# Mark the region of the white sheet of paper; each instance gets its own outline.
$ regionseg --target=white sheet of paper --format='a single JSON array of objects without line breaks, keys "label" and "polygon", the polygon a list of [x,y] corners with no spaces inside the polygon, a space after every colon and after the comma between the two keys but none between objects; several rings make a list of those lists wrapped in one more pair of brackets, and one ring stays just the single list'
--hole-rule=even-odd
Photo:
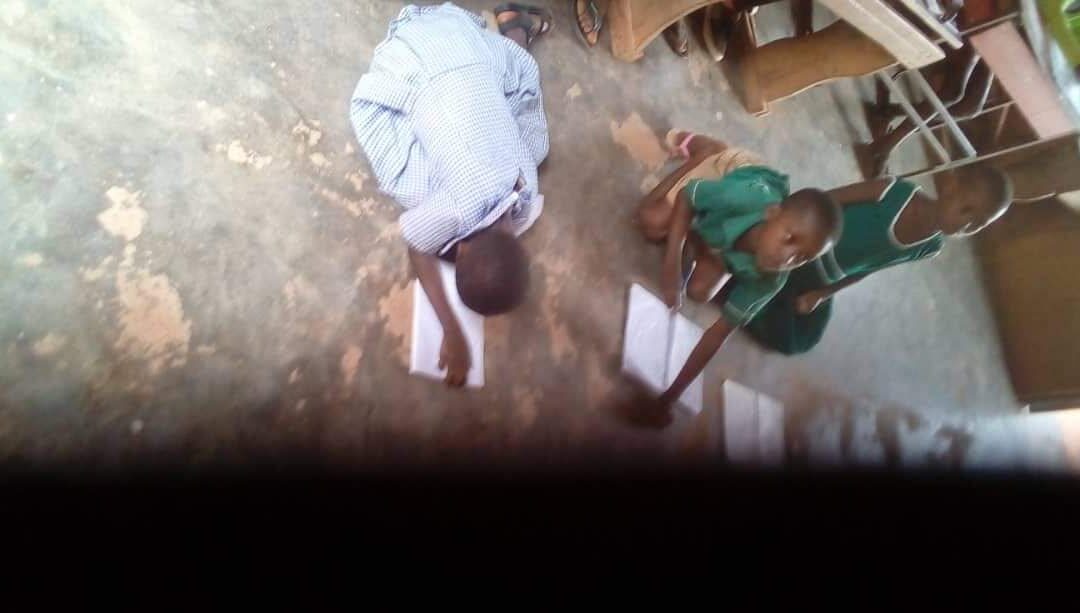
[{"label": "white sheet of paper", "polygon": [[757,463],[759,456],[758,395],[756,391],[730,380],[723,383],[725,449],[728,460],[733,463],[748,464]]},{"label": "white sheet of paper", "polygon": [[780,467],[786,457],[784,437],[784,407],[779,401],[733,381],[725,381],[724,386],[724,418],[725,446],[728,460],[735,463],[759,465],[769,467]]},{"label": "white sheet of paper", "polygon": [[[690,353],[704,332],[700,328],[681,315],[675,314],[658,298],[639,284],[634,284],[630,287],[621,371],[647,385],[654,393],[659,394],[666,390],[681,369]],[[685,390],[679,401],[679,407],[696,414],[701,411],[703,404],[702,376],[698,376]]]},{"label": "white sheet of paper", "polygon": [[[427,296],[418,280],[414,280],[412,336],[409,373],[441,380],[445,378],[446,370],[438,367],[439,356],[443,335],[443,329]],[[440,261],[439,270],[449,305],[457,318],[467,341],[471,358],[471,366],[466,383],[467,387],[479,388],[484,386],[484,317],[464,306],[457,291],[454,265]]]},{"label": "white sheet of paper", "polygon": [[640,285],[635,284],[630,287],[627,317],[624,333],[624,342],[622,364],[622,371],[647,385],[657,396],[666,389],[665,378],[668,359],[670,312],[666,305]]},{"label": "white sheet of paper", "polygon": [[784,409],[782,404],[774,398],[758,393],[758,446],[759,458],[762,465],[772,467],[779,467],[783,465],[786,455],[786,450],[784,438]]},{"label": "white sheet of paper", "polygon": [[533,198],[532,205],[530,209],[528,218],[523,226],[516,231],[516,236],[521,236],[533,226],[543,210],[544,204],[544,198],[543,194],[536,194]]}]

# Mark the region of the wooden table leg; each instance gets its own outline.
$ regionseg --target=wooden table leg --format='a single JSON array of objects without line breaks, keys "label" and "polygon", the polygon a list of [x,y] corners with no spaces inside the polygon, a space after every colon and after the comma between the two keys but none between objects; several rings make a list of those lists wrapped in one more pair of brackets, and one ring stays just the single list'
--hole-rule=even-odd
[{"label": "wooden table leg", "polygon": [[692,12],[720,0],[611,0],[606,19],[607,25],[610,29],[613,55],[618,59],[631,62],[640,59],[644,54],[644,48],[667,27]]},{"label": "wooden table leg", "polygon": [[739,91],[747,111],[758,116],[767,114],[769,104],[833,79],[870,74],[896,64],[896,59],[876,43],[844,21],[838,21],[806,37],[781,39],[756,48],[750,46],[755,33],[752,21],[742,28],[737,28],[732,40],[735,44],[729,76],[734,76],[732,87]]}]

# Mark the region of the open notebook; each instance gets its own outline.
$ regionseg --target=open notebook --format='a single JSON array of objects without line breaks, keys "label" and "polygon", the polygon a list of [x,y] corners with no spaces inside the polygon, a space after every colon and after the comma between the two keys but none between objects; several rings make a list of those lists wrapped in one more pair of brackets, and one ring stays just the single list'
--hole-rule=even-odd
[{"label": "open notebook", "polygon": [[[439,357],[443,335],[442,325],[418,280],[413,280],[413,315],[409,373],[441,380],[445,378],[446,370],[438,367]],[[464,305],[457,291],[454,265],[440,261],[440,273],[448,302],[461,327],[470,351],[471,366],[466,383],[467,387],[479,388],[484,386],[484,318]],[[518,237],[532,226],[543,211],[544,195],[536,194],[529,217],[517,233]]]},{"label": "open notebook", "polygon": [[[703,330],[687,318],[668,308],[662,301],[640,285],[635,284],[630,287],[621,371],[645,384],[658,395],[668,388],[703,335]],[[700,374],[687,388],[679,399],[679,406],[695,414],[703,410],[703,378]]]},{"label": "open notebook", "polygon": [[[412,337],[409,373],[441,380],[445,378],[446,370],[438,367],[439,357],[443,335],[443,329],[432,306],[418,280],[413,280],[413,310]],[[465,386],[477,388],[484,386],[484,318],[464,305],[457,291],[454,266],[446,262],[439,262],[439,270],[447,300],[461,327],[470,351],[471,365]]]}]

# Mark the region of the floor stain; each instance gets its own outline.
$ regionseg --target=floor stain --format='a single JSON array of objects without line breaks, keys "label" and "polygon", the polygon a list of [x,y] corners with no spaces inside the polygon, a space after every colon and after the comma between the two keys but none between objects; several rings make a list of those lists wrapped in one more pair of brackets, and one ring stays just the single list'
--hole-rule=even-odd
[{"label": "floor stain", "polygon": [[639,163],[651,171],[657,171],[662,167],[669,157],[655,133],[644,121],[637,112],[633,112],[624,122],[611,121],[610,128],[612,139],[621,146]]},{"label": "floor stain", "polygon": [[392,286],[389,292],[379,300],[378,307],[379,315],[388,336],[392,338],[396,346],[394,353],[400,363],[407,368],[409,363],[409,344],[411,336],[412,306],[412,282]]},{"label": "floor stain", "polygon": [[340,365],[345,397],[351,396],[351,386],[355,379],[363,354],[362,349],[355,345],[348,345],[340,360]]},{"label": "floor stain", "polygon": [[247,150],[240,141],[234,140],[228,146],[217,144],[216,151],[225,153],[228,160],[236,164],[250,166],[256,170],[260,170],[273,162],[273,157],[268,155],[263,156],[253,151]]},{"label": "floor stain", "polygon": [[135,247],[129,243],[124,252],[124,258],[119,265],[116,275],[116,292],[117,319],[119,326],[119,334],[114,346],[126,357],[144,361],[151,375],[159,373],[165,367],[182,366],[186,361],[191,335],[191,322],[186,318],[179,293],[168,277],[162,274],[154,275],[134,264]]},{"label": "floor stain", "polygon": [[53,355],[60,351],[67,343],[67,337],[53,332],[49,332],[44,336],[34,342],[31,348],[34,355],[38,357],[48,357]]},{"label": "floor stain", "polygon": [[97,216],[97,220],[106,231],[114,236],[122,237],[127,241],[132,241],[140,235],[148,218],[146,210],[141,207],[142,192],[133,192],[119,186],[111,186],[104,195],[111,205]]}]

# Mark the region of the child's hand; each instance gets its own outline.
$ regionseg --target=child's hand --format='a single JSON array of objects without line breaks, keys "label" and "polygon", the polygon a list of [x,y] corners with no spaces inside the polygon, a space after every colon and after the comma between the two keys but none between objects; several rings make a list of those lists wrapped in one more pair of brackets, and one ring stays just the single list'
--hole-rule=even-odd
[{"label": "child's hand", "polygon": [[440,352],[438,367],[447,369],[445,381],[449,387],[460,387],[465,384],[471,365],[471,358],[467,344],[462,334],[444,334]]},{"label": "child's hand", "polygon": [[617,413],[630,423],[637,426],[658,429],[666,427],[673,421],[673,416],[670,403],[658,397],[644,385],[633,379],[628,379],[627,384],[629,393],[620,400],[616,408]]},{"label": "child's hand", "polygon": [[812,313],[825,300],[820,292],[814,291],[810,291],[798,296],[795,303],[796,311],[800,314],[806,315]]}]

